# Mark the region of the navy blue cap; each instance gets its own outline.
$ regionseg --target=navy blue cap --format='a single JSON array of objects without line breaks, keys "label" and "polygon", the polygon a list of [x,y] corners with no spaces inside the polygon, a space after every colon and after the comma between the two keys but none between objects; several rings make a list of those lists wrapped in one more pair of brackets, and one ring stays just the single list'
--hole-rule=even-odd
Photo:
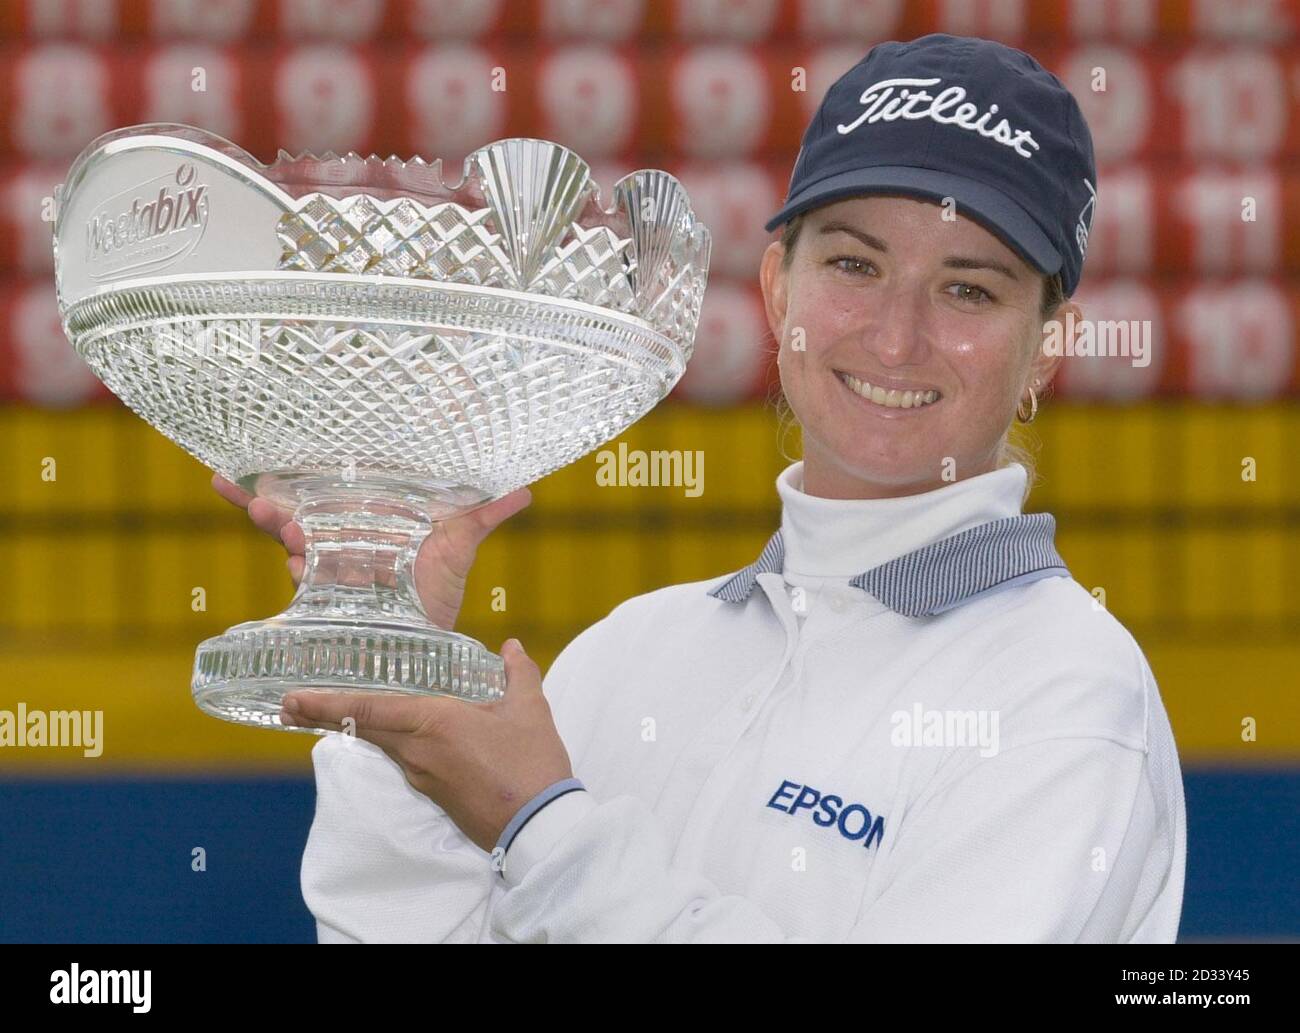
[{"label": "navy blue cap", "polygon": [[1060,273],[1065,295],[1072,296],[1080,277],[1096,200],[1096,170],[1091,135],[1077,101],[1061,81],[1024,52],[990,40],[933,33],[907,42],[880,43],[830,87],[805,133],[790,181],[786,203],[765,227],[769,232],[800,212],[848,197],[874,193],[900,193],[938,201],[953,198],[957,212],[981,223],[1045,275]]}]

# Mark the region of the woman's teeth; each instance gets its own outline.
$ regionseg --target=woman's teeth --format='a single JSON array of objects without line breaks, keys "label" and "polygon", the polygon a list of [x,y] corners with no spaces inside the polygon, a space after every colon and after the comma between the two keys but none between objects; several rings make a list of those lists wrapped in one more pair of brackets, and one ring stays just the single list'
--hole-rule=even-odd
[{"label": "woman's teeth", "polygon": [[901,408],[917,408],[935,402],[940,396],[936,390],[920,391],[910,391],[887,390],[858,379],[848,374],[836,371],[839,377],[854,392],[875,403],[886,407]]}]

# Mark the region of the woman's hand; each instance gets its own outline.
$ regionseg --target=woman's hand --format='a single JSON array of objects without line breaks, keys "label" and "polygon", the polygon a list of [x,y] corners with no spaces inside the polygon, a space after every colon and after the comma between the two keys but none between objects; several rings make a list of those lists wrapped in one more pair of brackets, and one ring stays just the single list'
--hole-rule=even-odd
[{"label": "woman's hand", "polygon": [[[496,526],[531,502],[531,492],[524,487],[467,514],[436,522],[417,554],[414,573],[415,584],[426,613],[435,626],[452,631],[462,605],[467,578],[479,545]],[[305,542],[301,528],[292,520],[293,514],[263,498],[255,497],[215,473],[211,484],[217,492],[233,504],[245,509],[257,527],[282,543],[289,553],[287,565],[295,586],[303,575]]]},{"label": "woman's hand", "polygon": [[544,696],[540,670],[516,639],[507,640],[502,649],[508,685],[504,699],[490,703],[471,703],[451,697],[299,690],[285,695],[280,719],[283,724],[343,731],[378,745],[401,767],[409,784],[439,805],[468,838],[485,851],[491,852],[508,822],[529,799],[556,782],[573,776],[571,763]]}]

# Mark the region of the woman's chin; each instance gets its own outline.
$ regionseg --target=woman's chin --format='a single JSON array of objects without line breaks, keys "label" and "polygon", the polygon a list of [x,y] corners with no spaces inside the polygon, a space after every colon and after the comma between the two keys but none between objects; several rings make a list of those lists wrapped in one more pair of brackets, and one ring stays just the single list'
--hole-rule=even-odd
[{"label": "woman's chin", "polygon": [[859,482],[865,485],[898,490],[902,494],[904,489],[916,490],[917,486],[934,484],[940,482],[943,469],[944,457],[912,454],[883,457],[877,452],[873,454],[864,452],[859,442],[855,445],[836,450],[832,461],[828,464],[821,460],[815,452],[805,449],[805,479],[807,481],[809,464],[814,468],[814,480],[828,466],[833,469],[834,479],[844,482]]}]

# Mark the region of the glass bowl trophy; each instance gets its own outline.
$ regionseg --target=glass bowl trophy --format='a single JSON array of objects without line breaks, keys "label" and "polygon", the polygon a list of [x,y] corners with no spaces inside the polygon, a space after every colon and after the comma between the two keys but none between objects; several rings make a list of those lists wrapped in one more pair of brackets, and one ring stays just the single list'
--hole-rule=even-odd
[{"label": "glass bowl trophy", "polygon": [[658,169],[633,172],[615,183],[607,205],[582,158],[556,143],[524,137],[495,141],[466,157],[459,183],[444,182],[441,161],[280,154],[269,166],[211,132],[176,124],[147,124],[105,133],[79,154],[57,194],[54,242],[57,298],[64,331],[93,372],[136,414],[228,480],[293,512],[306,540],[306,567],[293,600],[280,615],[235,625],[197,648],[191,689],[198,708],[224,720],[278,729],[282,694],[300,688],[449,695],[473,702],[499,699],[505,688],[503,661],[472,638],[432,624],[414,586],[414,556],[434,523],[474,509],[585,455],[648,413],[678,382],[692,353],[711,241],[678,180]]}]

